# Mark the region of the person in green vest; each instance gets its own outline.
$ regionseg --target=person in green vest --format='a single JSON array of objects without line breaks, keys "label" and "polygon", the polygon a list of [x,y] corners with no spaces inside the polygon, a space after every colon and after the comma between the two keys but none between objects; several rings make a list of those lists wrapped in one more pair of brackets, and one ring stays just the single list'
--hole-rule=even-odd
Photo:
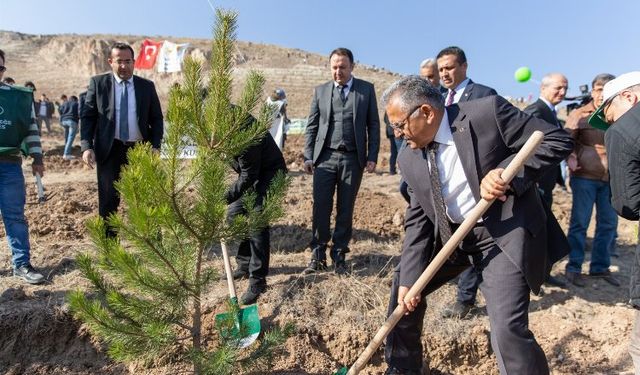
[{"label": "person in green vest", "polygon": [[[33,100],[33,92],[29,89],[0,83],[0,213],[2,217],[9,247],[12,253],[13,275],[31,284],[39,284],[45,281],[44,277],[30,263],[30,248],[28,226],[24,213],[26,200],[25,180],[21,166],[22,161],[21,148],[33,158],[32,169],[34,175],[38,174],[43,175],[44,167],[39,133],[32,104]],[[0,49],[0,81],[6,69],[4,52]]]}]

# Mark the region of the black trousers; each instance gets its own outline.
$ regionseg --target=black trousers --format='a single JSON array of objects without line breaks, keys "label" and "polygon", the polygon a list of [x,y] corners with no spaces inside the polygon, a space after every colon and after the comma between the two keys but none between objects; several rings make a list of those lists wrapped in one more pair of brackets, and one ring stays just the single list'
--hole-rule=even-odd
[{"label": "black trousers", "polygon": [[[269,270],[270,248],[270,231],[268,226],[261,231],[248,238],[242,240],[239,245],[236,257],[236,261],[238,269],[249,273],[249,280],[251,285],[266,285],[266,279]],[[243,200],[240,199],[231,203],[228,208],[228,220],[232,220],[235,216],[245,214],[246,212],[243,206]],[[260,196],[257,200],[259,205],[261,201]]]},{"label": "black trousers", "polygon": [[[426,296],[470,266],[468,254],[481,254],[482,258],[478,267],[482,270],[483,282],[480,287],[486,299],[491,328],[491,344],[497,358],[501,374],[538,375],[549,373],[546,357],[528,327],[528,313],[530,290],[523,274],[500,249],[484,226],[480,225],[472,230],[462,242],[454,260],[448,260],[423,291],[422,300],[415,311],[403,317],[388,336],[385,351],[385,359],[389,365],[402,369],[419,370],[422,364],[423,348],[420,337],[422,333],[424,315],[427,307]],[[389,306],[389,314],[397,307],[400,268],[396,267],[394,274]]]},{"label": "black trousers", "polygon": [[480,264],[482,260],[482,254],[480,253],[470,256],[472,265],[460,274],[457,285],[458,289],[457,294],[457,301],[467,305],[475,305],[478,288],[482,281],[482,272],[481,268],[476,266],[476,264]]},{"label": "black trousers", "polygon": [[[320,155],[314,171],[313,184],[313,222],[312,227],[313,237],[311,245],[315,256],[324,261],[326,246],[330,239],[333,241],[332,258],[339,253],[348,253],[348,245],[351,239],[353,229],[352,225],[355,202],[362,178],[363,170],[359,163],[357,152],[345,152],[329,149],[325,149]],[[335,228],[332,236],[330,229],[330,219],[333,208],[333,200],[335,192],[337,195]]]},{"label": "black trousers", "polygon": [[[103,161],[97,164],[98,198],[98,205],[99,215],[105,220],[109,215],[117,211],[120,201],[120,196],[114,185],[115,181],[119,180],[122,166],[127,163],[127,150],[134,144],[126,145],[118,140],[114,140],[111,150],[107,158]],[[107,235],[114,235],[113,229],[107,229]]]}]

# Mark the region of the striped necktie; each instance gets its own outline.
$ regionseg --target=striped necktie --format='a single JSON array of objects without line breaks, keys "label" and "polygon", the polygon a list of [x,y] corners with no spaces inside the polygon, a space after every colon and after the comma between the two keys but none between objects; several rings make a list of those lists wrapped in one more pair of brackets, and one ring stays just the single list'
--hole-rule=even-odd
[{"label": "striped necktie", "polygon": [[453,104],[454,98],[456,94],[456,91],[452,89],[451,89],[447,98],[446,105],[447,106],[449,106]]}]

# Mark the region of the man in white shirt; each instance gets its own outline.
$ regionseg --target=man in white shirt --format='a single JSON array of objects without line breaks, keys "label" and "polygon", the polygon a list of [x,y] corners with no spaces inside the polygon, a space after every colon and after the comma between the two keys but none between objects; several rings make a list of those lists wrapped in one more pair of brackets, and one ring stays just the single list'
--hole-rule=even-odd
[{"label": "man in white shirt", "polygon": [[[163,134],[163,115],[156,90],[152,81],[133,75],[134,63],[134,51],[128,44],[117,43],[112,47],[108,61],[113,71],[91,78],[81,116],[81,146],[83,153],[83,161],[92,168],[97,165],[99,214],[104,219],[117,210],[120,198],[113,184],[119,179],[121,167],[127,162],[127,150],[138,142],[150,142],[153,148],[159,150]],[[116,234],[108,228],[106,233],[111,236]]]},{"label": "man in white shirt", "polygon": [[[475,83],[467,76],[467,71],[468,65],[466,56],[463,50],[455,46],[451,46],[440,51],[437,56],[438,67],[444,85],[447,89],[445,96],[445,104],[448,106],[454,104],[497,94],[493,88]],[[456,301],[451,307],[443,310],[442,316],[446,318],[464,318],[475,305],[478,288],[482,280],[481,271],[475,264],[479,262],[478,255],[474,255],[476,259],[472,259],[472,266],[460,274],[458,281],[458,285]]]},{"label": "man in white shirt", "polygon": [[[383,103],[391,125],[402,133],[410,148],[400,155],[399,162],[409,189],[411,202],[405,215],[405,233],[399,266],[395,269],[389,307],[391,313],[399,303],[406,313],[387,337],[385,359],[389,366],[385,374],[402,375],[421,374],[423,357],[421,339],[423,319],[426,309],[425,296],[453,278],[469,266],[468,255],[480,254],[480,267],[484,281],[481,286],[486,300],[491,328],[491,341],[501,374],[542,375],[550,373],[545,356],[528,327],[528,310],[531,291],[538,292],[543,281],[547,253],[538,249],[545,247],[547,238],[563,235],[561,227],[548,232],[543,208],[534,181],[557,164],[573,150],[573,141],[566,132],[542,120],[526,115],[499,96],[495,95],[446,107],[441,94],[424,80],[414,75],[396,81],[383,95]],[[496,200],[462,242],[454,254],[433,277],[421,295],[405,301],[406,294],[470,210],[481,199]],[[536,129],[544,133],[544,140],[526,163],[525,170],[507,185],[499,175]]]}]

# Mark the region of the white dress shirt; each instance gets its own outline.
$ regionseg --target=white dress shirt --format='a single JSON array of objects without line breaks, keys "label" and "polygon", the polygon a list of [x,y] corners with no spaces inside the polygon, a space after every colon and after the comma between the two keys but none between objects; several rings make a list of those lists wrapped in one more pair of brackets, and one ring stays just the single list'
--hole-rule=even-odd
[{"label": "white dress shirt", "polygon": [[[129,140],[120,140],[124,142],[137,141],[142,141],[142,136],[138,126],[135,92],[135,88],[133,82],[133,76],[127,81],[128,109]],[[119,139],[120,129],[120,104],[124,86],[123,80],[114,74],[115,80],[114,79],[115,107],[115,139]]]},{"label": "white dress shirt", "polygon": [[474,197],[466,176],[453,139],[449,123],[447,112],[445,111],[440,125],[434,139],[439,144],[436,155],[436,159],[442,190],[442,195],[445,203],[447,216],[452,223],[461,223],[475,206],[477,202]]},{"label": "white dress shirt", "polygon": [[[344,96],[346,99],[350,91],[350,87],[352,86],[353,80],[353,75],[348,82],[344,85],[343,86],[342,90],[344,94]],[[338,83],[334,81],[334,88],[336,88],[340,85]]]},{"label": "white dress shirt", "polygon": [[[462,96],[469,82],[469,78],[465,78],[459,85],[454,88],[454,89],[456,93],[453,100],[452,104],[454,104],[458,103]],[[445,99],[447,98],[451,90],[449,90]]]}]

